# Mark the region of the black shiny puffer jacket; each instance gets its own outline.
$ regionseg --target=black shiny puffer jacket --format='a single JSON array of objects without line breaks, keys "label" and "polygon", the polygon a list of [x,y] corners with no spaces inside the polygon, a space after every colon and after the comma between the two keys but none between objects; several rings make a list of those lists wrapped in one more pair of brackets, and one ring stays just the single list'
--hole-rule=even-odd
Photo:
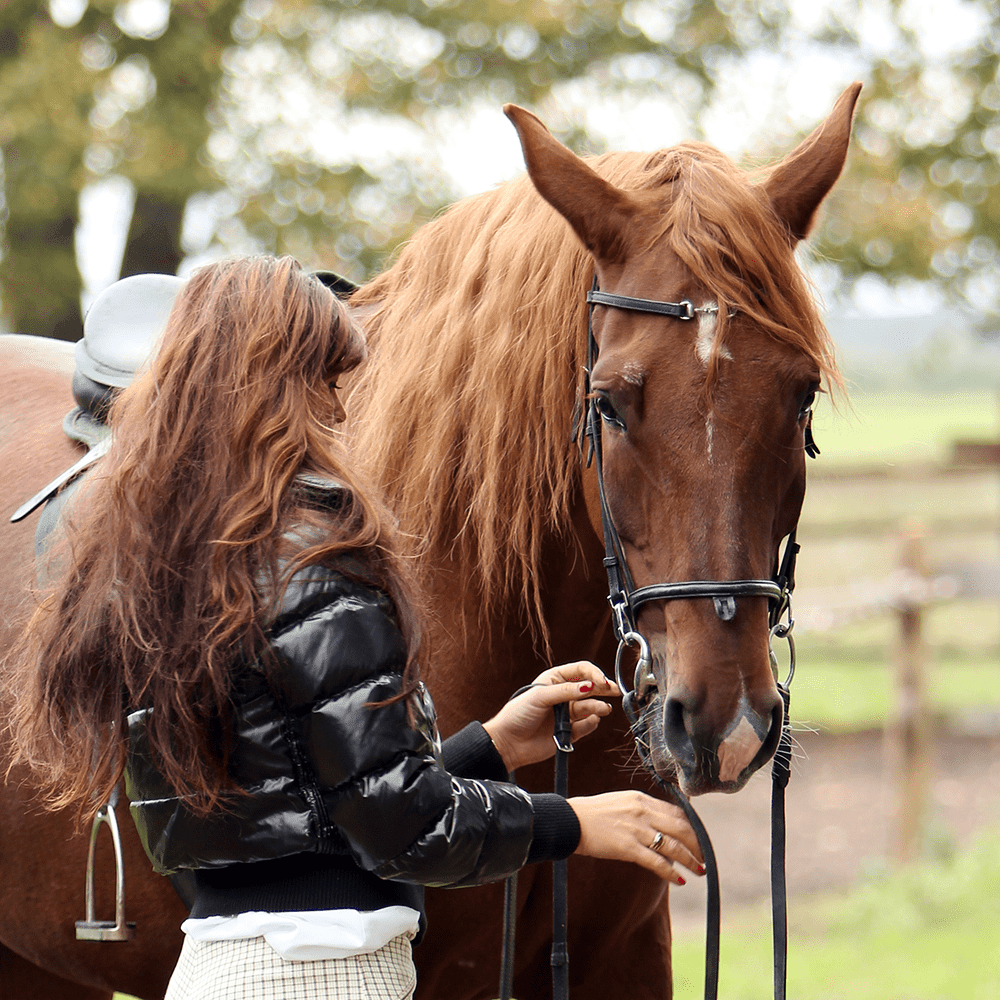
[{"label": "black shiny puffer jacket", "polygon": [[[235,798],[231,808],[206,818],[192,815],[151,764],[146,748],[146,709],[130,715],[126,789],[140,837],[158,873],[198,868],[201,890],[192,915],[240,912],[247,909],[288,910],[352,906],[365,910],[403,901],[420,909],[420,896],[379,882],[387,878],[428,885],[460,886],[505,878],[527,862],[566,857],[575,849],[580,831],[571,807],[556,795],[532,795],[498,778],[505,777],[504,764],[482,727],[474,723],[446,742],[442,757],[431,701],[423,689],[409,699],[420,725],[410,727],[405,702],[370,708],[400,692],[406,651],[390,599],[380,591],[325,567],[312,565],[294,576],[269,633],[277,665],[267,678],[260,669],[245,669],[234,686],[234,738],[229,767],[236,784],[250,794]],[[454,777],[444,765],[474,778]]]}]

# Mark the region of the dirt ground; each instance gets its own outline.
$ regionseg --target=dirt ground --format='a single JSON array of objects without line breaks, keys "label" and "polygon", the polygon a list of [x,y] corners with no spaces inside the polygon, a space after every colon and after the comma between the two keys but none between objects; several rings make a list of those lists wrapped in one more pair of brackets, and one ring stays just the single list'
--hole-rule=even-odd
[{"label": "dirt ground", "polygon": [[[875,731],[844,735],[796,733],[798,746],[786,798],[788,895],[847,886],[872,869],[883,865],[895,842],[895,784],[884,760],[882,732]],[[1000,828],[1000,719],[966,719],[965,732],[937,731],[929,793],[927,831],[939,843],[967,844],[983,827]],[[769,897],[770,807],[771,782],[769,766],[736,795],[699,796],[693,803],[710,834],[719,863],[723,920]],[[703,879],[689,879],[686,886],[671,890],[670,909],[675,930],[682,933],[704,927],[705,895]]]}]

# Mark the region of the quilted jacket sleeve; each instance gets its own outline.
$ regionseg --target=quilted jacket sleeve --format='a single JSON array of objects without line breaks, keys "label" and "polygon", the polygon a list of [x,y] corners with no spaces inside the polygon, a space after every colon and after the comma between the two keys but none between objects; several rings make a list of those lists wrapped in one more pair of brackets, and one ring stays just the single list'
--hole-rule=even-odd
[{"label": "quilted jacket sleeve", "polygon": [[[389,599],[377,590],[355,585],[332,600],[319,603],[311,613],[274,632],[273,644],[283,666],[272,679],[293,724],[290,736],[300,763],[299,783],[315,798],[321,836],[345,840],[358,864],[382,877],[443,886],[475,884],[505,878],[526,863],[532,850],[536,809],[552,814],[551,796],[533,796],[507,782],[454,777],[440,765],[433,734],[424,726],[410,726],[405,702],[373,707],[401,691],[405,651]],[[555,845],[549,831],[541,839],[545,852],[566,856],[576,845],[572,834]]]}]

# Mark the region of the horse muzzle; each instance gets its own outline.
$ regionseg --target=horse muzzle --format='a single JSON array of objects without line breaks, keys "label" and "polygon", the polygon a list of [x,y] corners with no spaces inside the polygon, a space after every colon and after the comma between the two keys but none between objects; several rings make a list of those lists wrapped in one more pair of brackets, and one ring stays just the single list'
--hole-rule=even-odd
[{"label": "horse muzzle", "polygon": [[775,696],[774,703],[763,714],[741,700],[735,719],[721,732],[705,728],[682,696],[675,693],[662,696],[656,688],[638,686],[629,694],[636,717],[633,727],[640,739],[644,764],[666,780],[676,782],[688,797],[711,792],[735,792],[743,788],[751,776],[775,754],[781,734],[783,721],[783,708],[779,694]]}]

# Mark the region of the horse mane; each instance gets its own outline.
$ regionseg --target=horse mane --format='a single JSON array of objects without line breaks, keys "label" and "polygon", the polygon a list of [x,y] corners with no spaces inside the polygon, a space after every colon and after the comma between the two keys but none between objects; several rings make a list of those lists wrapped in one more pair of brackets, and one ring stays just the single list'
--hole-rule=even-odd
[{"label": "horse mane", "polygon": [[[544,542],[567,533],[570,503],[581,473],[573,438],[574,410],[582,400],[587,328],[586,294],[595,265],[563,218],[540,197],[526,175],[487,193],[464,199],[417,232],[393,265],[352,296],[369,336],[370,356],[350,390],[354,451],[386,493],[414,547],[412,555],[455,571],[450,585],[477,597],[484,629],[498,601],[518,599],[535,634],[548,645],[542,610],[541,559]],[[688,143],[656,153],[611,153],[587,161],[594,170],[624,190],[664,189],[663,226],[652,241],[665,240],[702,285],[712,290],[720,305],[715,355],[725,337],[728,310],[751,315],[774,337],[811,355],[827,381],[839,382],[830,341],[793,255],[789,239],[762,190],[721,153],[702,143]],[[713,358],[708,382],[718,374]]]}]

